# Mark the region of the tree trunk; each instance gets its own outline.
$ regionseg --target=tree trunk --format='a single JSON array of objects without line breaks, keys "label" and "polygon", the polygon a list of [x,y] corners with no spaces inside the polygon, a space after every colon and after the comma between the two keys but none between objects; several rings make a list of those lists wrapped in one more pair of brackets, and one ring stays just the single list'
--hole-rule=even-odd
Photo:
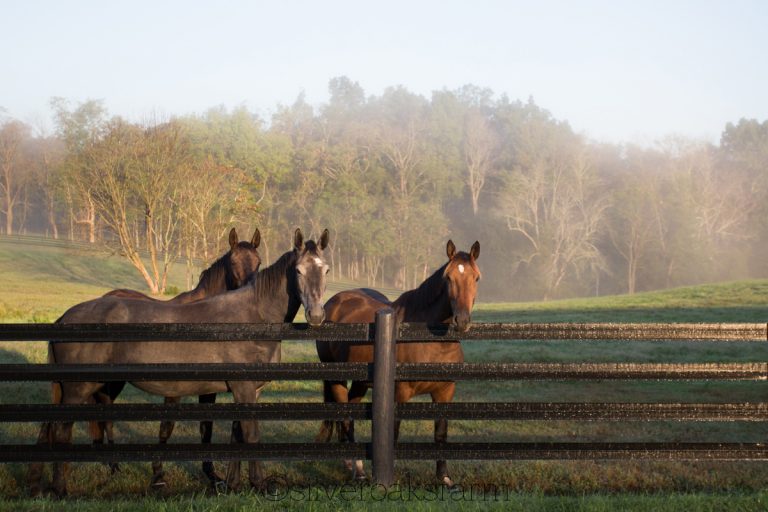
[{"label": "tree trunk", "polygon": [[6,219],[6,235],[13,235],[13,202],[12,197],[10,193],[10,185],[5,189]]}]

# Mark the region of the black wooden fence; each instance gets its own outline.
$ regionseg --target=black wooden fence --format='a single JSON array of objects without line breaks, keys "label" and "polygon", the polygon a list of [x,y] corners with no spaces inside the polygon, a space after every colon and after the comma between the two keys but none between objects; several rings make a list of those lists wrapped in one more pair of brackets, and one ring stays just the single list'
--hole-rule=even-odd
[{"label": "black wooden fence", "polygon": [[58,340],[87,342],[145,340],[225,342],[229,340],[345,340],[351,343],[375,343],[375,364],[347,363],[82,365],[0,364],[0,381],[250,380],[369,380],[375,382],[372,403],[350,404],[297,403],[223,404],[145,404],[81,405],[0,404],[0,422],[76,421],[95,420],[134,421],[167,420],[301,420],[340,419],[372,420],[372,442],[319,444],[313,443],[201,444],[139,444],[48,446],[44,445],[0,445],[0,462],[91,461],[273,460],[372,459],[375,482],[388,485],[394,481],[394,459],[501,459],[512,460],[535,459],[768,460],[768,443],[688,443],[684,442],[628,443],[394,443],[394,419],[481,419],[611,421],[689,420],[702,421],[768,421],[768,402],[748,403],[394,403],[394,380],[740,380],[765,381],[768,377],[768,362],[748,363],[531,363],[395,364],[395,342],[462,340],[616,340],[645,341],[672,340],[768,342],[768,324],[474,324],[468,333],[458,334],[449,327],[412,324],[395,325],[389,309],[379,313],[376,324],[325,325],[314,329],[302,324],[0,324],[0,341]]}]

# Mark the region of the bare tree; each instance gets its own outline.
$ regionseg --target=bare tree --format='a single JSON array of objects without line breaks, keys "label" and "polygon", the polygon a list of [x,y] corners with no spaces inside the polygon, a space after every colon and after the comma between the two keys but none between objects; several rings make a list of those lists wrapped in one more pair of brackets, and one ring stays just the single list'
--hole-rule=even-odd
[{"label": "bare tree", "polygon": [[522,164],[511,176],[500,202],[500,213],[510,231],[523,237],[527,242],[528,248],[519,262],[535,267],[543,279],[543,298],[547,300],[553,297],[570,271],[579,274],[584,268],[595,267],[602,258],[596,244],[609,202],[606,194],[601,190],[584,150],[579,148],[573,149],[563,145],[548,153],[529,154],[526,158],[520,160]]},{"label": "bare tree", "polygon": [[92,171],[88,166],[93,159],[94,148],[104,136],[107,128],[107,112],[101,101],[89,100],[71,110],[68,102],[62,98],[51,98],[51,105],[55,116],[58,135],[65,145],[67,154],[62,166],[64,196],[68,207],[70,222],[70,238],[73,238],[74,226],[84,226],[86,230],[86,239],[91,243],[95,243],[97,218],[95,202],[92,193],[93,186]]},{"label": "bare tree", "polygon": [[22,146],[29,134],[29,128],[24,124],[16,120],[12,120],[3,124],[0,128],[0,192],[3,198],[2,211],[5,217],[5,234],[13,234],[14,228],[14,211],[24,188],[25,182],[23,174],[23,156]]},{"label": "bare tree", "polygon": [[626,279],[627,293],[631,295],[637,291],[638,272],[647,258],[650,249],[656,242],[656,220],[654,216],[655,206],[654,201],[659,198],[654,192],[653,187],[648,185],[646,176],[635,176],[622,179],[621,188],[613,191],[614,202],[609,212],[607,231],[613,246],[626,264]]},{"label": "bare tree", "polygon": [[498,150],[498,139],[488,119],[477,109],[472,109],[467,112],[464,121],[464,134],[462,144],[464,162],[466,171],[465,182],[469,190],[472,204],[473,214],[477,217],[479,205],[479,197],[488,177],[493,170]]},{"label": "bare tree", "polygon": [[[87,152],[86,173],[92,184],[92,196],[95,209],[118,240],[123,254],[140,273],[153,294],[162,293],[165,289],[169,267],[177,253],[174,246],[179,219],[177,210],[182,188],[178,184],[187,178],[180,174],[185,168],[184,143],[179,128],[172,123],[146,129],[117,120],[112,122],[105,137]],[[144,261],[142,249],[146,249],[148,265]]]}]

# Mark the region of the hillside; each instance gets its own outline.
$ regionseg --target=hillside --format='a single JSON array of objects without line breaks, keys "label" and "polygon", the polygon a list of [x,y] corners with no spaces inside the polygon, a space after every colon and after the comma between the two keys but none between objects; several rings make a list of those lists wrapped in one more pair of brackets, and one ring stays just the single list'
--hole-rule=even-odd
[{"label": "hillside", "polygon": [[760,279],[684,287],[627,295],[610,296],[542,302],[514,303],[478,303],[475,316],[477,321],[496,322],[547,322],[551,321],[570,322],[768,322],[768,279]]},{"label": "hillside", "polygon": [[[52,243],[33,239],[23,240],[0,237],[0,322],[48,322],[54,320],[71,305],[97,297],[112,289],[125,287],[146,291],[145,285],[133,267],[121,257],[101,250],[84,247],[80,244]],[[584,322],[601,321],[768,321],[768,279],[695,286],[639,294],[542,302],[514,303],[482,303],[482,292],[476,307],[475,320],[494,322],[524,321],[531,322],[564,321]],[[169,285],[183,291],[185,281],[183,265],[175,265],[170,274]],[[352,281],[329,282],[328,295],[361,285]],[[381,289],[393,299],[399,292],[393,289]]]},{"label": "hillside", "polygon": [[[99,296],[114,288],[129,288],[147,292],[147,287],[134,268],[124,259],[101,248],[90,247],[86,244],[50,240],[32,237],[15,237],[9,238],[0,236],[0,322],[52,322],[70,306]],[[168,283],[170,289],[186,290],[184,264],[176,264],[171,268]],[[362,285],[344,281],[328,283],[328,295]],[[391,289],[381,289],[389,297],[396,297],[399,291]],[[195,268],[194,273],[199,273],[203,268]]]}]

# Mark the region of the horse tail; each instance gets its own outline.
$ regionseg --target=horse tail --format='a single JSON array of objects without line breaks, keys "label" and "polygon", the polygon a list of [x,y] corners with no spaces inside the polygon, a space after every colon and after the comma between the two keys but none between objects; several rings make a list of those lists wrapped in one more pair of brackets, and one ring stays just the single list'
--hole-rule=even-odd
[{"label": "horse tail", "polygon": [[[28,465],[27,475],[26,480],[32,496],[39,496],[42,492],[42,483],[44,464],[41,462],[33,462]],[[43,445],[52,446],[53,442],[53,424],[50,422],[43,422],[40,426],[37,441],[37,445]],[[62,387],[60,382],[51,382],[51,404],[57,404],[61,403],[62,397]],[[55,363],[55,356],[53,350],[52,342],[49,341],[48,346],[47,362],[50,364]]]},{"label": "horse tail", "polygon": [[[322,423],[321,428],[315,439],[315,442],[330,442],[332,437],[335,423],[333,420],[324,420]],[[325,404],[334,402],[333,396],[331,390],[331,383],[328,381],[323,381],[323,396]]]},{"label": "horse tail", "polygon": [[[52,424],[49,422],[45,422],[41,426],[38,442],[46,442],[50,445],[53,441],[52,436],[53,435],[52,428]],[[51,403],[55,405],[61,403],[63,394],[62,384],[58,381],[51,382]],[[48,346],[47,362],[50,364],[55,364],[55,354],[53,350],[53,343],[49,341]]]}]

